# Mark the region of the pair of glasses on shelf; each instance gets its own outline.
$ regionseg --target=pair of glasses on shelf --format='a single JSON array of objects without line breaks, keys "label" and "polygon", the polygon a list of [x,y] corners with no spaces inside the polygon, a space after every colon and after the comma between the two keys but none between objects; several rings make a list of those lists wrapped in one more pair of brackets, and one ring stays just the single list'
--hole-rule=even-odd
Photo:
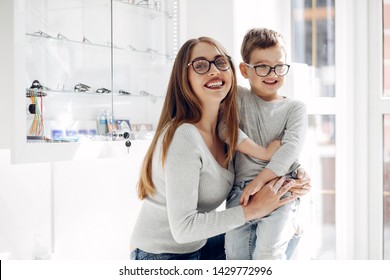
[{"label": "pair of glasses on shelf", "polygon": [[62,40],[68,40],[69,42],[69,39],[60,33],[57,34],[57,37],[54,37],[45,32],[44,32],[40,30],[39,30],[35,32],[34,31],[34,35],[35,35],[47,38],[56,38]]},{"label": "pair of glasses on shelf", "polygon": [[98,88],[96,91],[96,93],[109,93],[112,91],[106,88]]},{"label": "pair of glasses on shelf", "polygon": [[32,83],[32,86],[31,84],[30,89],[43,89],[43,87],[38,80],[34,80]]},{"label": "pair of glasses on shelf", "polygon": [[133,95],[129,92],[121,89],[119,91],[120,94],[127,95]]},{"label": "pair of glasses on shelf", "polygon": [[[74,91],[77,92],[89,92],[91,88],[91,87],[87,85],[82,83],[79,83],[74,86]],[[103,88],[99,88],[94,92],[99,93],[109,93],[112,91],[106,88],[102,87]]]},{"label": "pair of glasses on shelf", "polygon": [[34,31],[34,35],[35,35],[47,38],[53,38],[52,36],[40,30],[39,30],[35,32]]},{"label": "pair of glasses on shelf", "polygon": [[152,9],[160,10],[161,8],[161,2],[150,0],[142,0],[134,4],[137,6],[144,7]]},{"label": "pair of glasses on shelf", "polygon": [[89,91],[91,87],[87,85],[80,83],[76,84],[74,87],[74,91],[77,92],[85,92]]}]

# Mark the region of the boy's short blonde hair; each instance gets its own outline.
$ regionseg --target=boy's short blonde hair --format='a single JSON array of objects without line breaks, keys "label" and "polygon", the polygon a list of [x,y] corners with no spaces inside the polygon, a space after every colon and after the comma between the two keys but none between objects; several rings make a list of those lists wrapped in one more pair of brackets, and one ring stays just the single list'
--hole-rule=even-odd
[{"label": "boy's short blonde hair", "polygon": [[285,42],[282,35],[275,31],[270,29],[262,28],[253,28],[248,31],[244,37],[241,47],[241,54],[242,58],[245,63],[249,63],[251,54],[253,50],[260,48],[261,49],[265,49],[277,46],[281,46],[284,50],[287,56],[286,48]]}]

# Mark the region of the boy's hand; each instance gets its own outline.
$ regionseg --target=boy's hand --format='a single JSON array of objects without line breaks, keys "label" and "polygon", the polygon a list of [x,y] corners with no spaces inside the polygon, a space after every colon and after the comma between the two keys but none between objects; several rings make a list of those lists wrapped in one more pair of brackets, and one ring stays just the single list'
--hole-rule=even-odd
[{"label": "boy's hand", "polygon": [[300,197],[305,195],[310,192],[311,186],[310,182],[311,180],[309,176],[306,171],[303,168],[299,168],[297,172],[297,178],[295,181],[295,185],[289,190],[298,197]]},{"label": "boy's hand", "polygon": [[268,183],[264,185],[259,192],[254,195],[246,207],[244,207],[244,212],[246,221],[248,221],[257,218],[261,218],[267,215],[279,207],[295,199],[295,195],[288,196],[283,198],[282,197],[292,186],[293,182],[285,183],[285,177],[280,177],[282,178],[272,180]]},{"label": "boy's hand", "polygon": [[246,206],[248,203],[250,196],[251,196],[258,192],[263,186],[258,184],[256,184],[255,180],[253,180],[246,186],[245,187],[240,199],[240,204],[244,206]]}]

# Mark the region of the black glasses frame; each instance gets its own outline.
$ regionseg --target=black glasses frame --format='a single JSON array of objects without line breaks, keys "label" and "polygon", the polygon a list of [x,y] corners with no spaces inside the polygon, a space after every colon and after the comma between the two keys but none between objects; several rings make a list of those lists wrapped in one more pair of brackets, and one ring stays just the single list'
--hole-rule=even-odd
[{"label": "black glasses frame", "polygon": [[85,92],[89,91],[91,87],[87,85],[80,83],[76,84],[74,87],[74,91],[77,92]]},{"label": "black glasses frame", "polygon": [[[230,69],[231,67],[231,58],[228,56],[219,56],[212,61],[210,61],[204,58],[198,58],[193,60],[187,64],[187,66],[188,68],[191,64],[193,69],[197,74],[202,75],[206,74],[210,69],[211,68],[211,64],[213,64],[217,67],[216,68],[222,71],[226,71]],[[194,64],[194,63],[198,61],[206,61],[208,62],[208,66],[207,71],[203,72],[199,72],[195,69]],[[225,69],[221,69],[217,64],[216,61],[221,58],[226,59],[227,59],[229,67]]]},{"label": "black glasses frame", "polygon": [[[271,72],[272,71],[279,77],[285,76],[289,71],[290,67],[290,65],[288,64],[279,64],[273,67],[265,64],[253,65],[246,63],[244,63],[245,65],[254,69],[257,76],[264,77],[268,76]],[[268,70],[267,74],[263,75],[261,75],[257,72],[257,68],[261,68],[259,67],[265,68],[263,67],[268,67]],[[281,67],[287,67],[287,69],[284,74],[278,74],[276,69]]]}]

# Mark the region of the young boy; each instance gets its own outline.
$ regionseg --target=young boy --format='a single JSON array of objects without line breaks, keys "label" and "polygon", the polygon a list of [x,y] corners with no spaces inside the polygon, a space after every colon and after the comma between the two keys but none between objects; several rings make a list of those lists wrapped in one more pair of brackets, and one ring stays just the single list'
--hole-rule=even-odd
[{"label": "young boy", "polygon": [[[227,199],[227,208],[241,204],[246,205],[250,197],[269,181],[280,176],[286,176],[294,178],[293,174],[299,166],[297,160],[304,141],[306,122],[306,107],[302,102],[284,97],[278,94],[278,90],[283,86],[285,77],[290,67],[286,62],[286,48],[282,36],[273,30],[261,28],[249,30],[243,39],[241,53],[243,61],[240,65],[241,74],[250,81],[250,89],[239,87],[238,92],[238,106],[241,130],[252,140],[260,146],[267,147],[273,140],[281,140],[282,146],[275,152],[270,161],[260,160],[238,151],[235,158],[235,184]],[[251,221],[236,229],[226,233],[226,249],[227,259],[286,259],[286,249],[297,228],[296,217],[300,199],[296,200],[277,209],[269,215],[260,219]]]}]

